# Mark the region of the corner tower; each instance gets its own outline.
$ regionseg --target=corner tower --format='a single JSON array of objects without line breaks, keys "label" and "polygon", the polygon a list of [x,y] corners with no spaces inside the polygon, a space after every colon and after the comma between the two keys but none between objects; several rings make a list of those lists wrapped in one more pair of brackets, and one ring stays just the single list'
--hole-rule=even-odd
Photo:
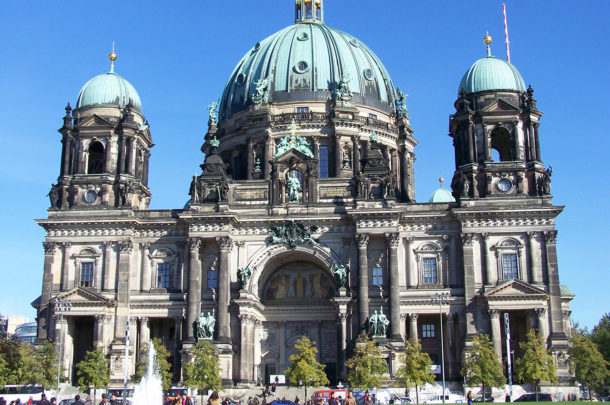
[{"label": "corner tower", "polygon": [[538,130],[541,112],[537,109],[531,86],[526,89],[523,79],[516,68],[508,62],[492,56],[490,50],[491,36],[485,35],[484,42],[487,46],[487,56],[476,61],[467,71],[461,80],[455,105],[456,113],[450,117],[449,135],[453,138],[456,170],[452,182],[453,196],[459,200],[467,199],[546,196],[550,195],[550,168],[545,170],[541,157]]},{"label": "corner tower", "polygon": [[114,71],[114,62],[117,56],[113,50],[108,56],[111,62],[110,71],[94,77],[83,86],[79,93],[75,110],[68,103],[62,126],[59,130],[62,136],[62,152],[60,170],[57,184],[53,185],[49,193],[51,210],[111,208],[122,208],[147,209],[151,197],[148,185],[148,166],[150,149],[153,145],[148,124],[142,112],[142,105],[138,94],[132,85]]}]

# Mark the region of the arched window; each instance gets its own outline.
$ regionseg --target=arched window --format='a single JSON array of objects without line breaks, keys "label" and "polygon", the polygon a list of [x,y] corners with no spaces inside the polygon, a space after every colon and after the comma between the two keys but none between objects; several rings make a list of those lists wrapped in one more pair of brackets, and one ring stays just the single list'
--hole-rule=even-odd
[{"label": "arched window", "polygon": [[416,253],[416,260],[418,264],[419,278],[419,283],[420,287],[430,287],[432,288],[444,285],[443,272],[445,268],[445,253],[442,247],[433,242],[423,242],[425,243],[413,251]]},{"label": "arched window", "polygon": [[93,141],[89,146],[88,153],[88,167],[87,174],[99,174],[103,173],[104,169],[105,156],[104,155],[104,147],[101,142],[97,141]]},{"label": "arched window", "polygon": [[493,248],[495,250],[498,269],[498,280],[507,280],[524,279],[523,269],[523,265],[521,262],[521,254],[524,246],[517,240],[512,238],[507,238],[497,243]]},{"label": "arched window", "polygon": [[511,145],[511,138],[510,134],[507,129],[501,127],[493,130],[490,136],[491,140],[492,158],[495,161],[510,161],[514,160]]}]

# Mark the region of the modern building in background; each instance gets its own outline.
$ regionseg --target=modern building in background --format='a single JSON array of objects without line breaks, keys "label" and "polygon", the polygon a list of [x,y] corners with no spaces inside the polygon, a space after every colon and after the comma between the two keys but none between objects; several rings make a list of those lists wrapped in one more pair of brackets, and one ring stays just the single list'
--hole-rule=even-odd
[{"label": "modern building in background", "polygon": [[[73,367],[93,346],[102,346],[111,361],[112,380],[122,381],[124,366],[132,376],[138,348],[158,336],[170,352],[176,381],[196,339],[210,339],[219,352],[223,382],[227,385],[260,383],[285,370],[296,341],[305,334],[316,342],[331,383],[345,379],[345,363],[360,333],[377,331],[374,337],[388,361],[388,377],[394,378],[407,337],[419,338],[435,364],[441,364],[441,347],[445,355],[445,374],[449,380],[461,381],[462,356],[476,334],[490,334],[499,359],[505,362],[531,327],[539,330],[556,359],[560,384],[570,383],[567,355],[572,293],[559,283],[555,220],[564,207],[553,205],[550,188],[551,170],[542,162],[539,137],[544,136],[534,95],[513,65],[486,52],[456,83],[455,111],[450,111],[447,147],[455,149],[455,169],[449,190],[442,187],[422,203],[415,199],[413,166],[417,144],[403,93],[396,88],[380,59],[359,39],[325,25],[322,1],[296,0],[295,23],[257,43],[241,59],[229,77],[219,104],[211,104],[200,175],[193,177],[185,208],[149,210],[148,163],[153,142],[143,105],[135,89],[114,70],[115,53],[110,54],[111,70],[91,79],[82,88],[73,109],[68,104],[61,129],[62,148],[59,177],[50,192],[48,218],[37,220],[45,230],[42,295],[34,302],[38,312],[38,340],[50,338],[63,345],[65,377],[74,381]],[[508,313],[512,345],[507,353],[502,316]],[[130,364],[123,364],[127,323],[130,331]],[[59,301],[71,302],[71,310],[59,317],[55,309]],[[449,294],[448,302],[440,306],[430,298],[439,293]],[[376,319],[389,321],[378,329]]]},{"label": "modern building in background", "polygon": [[36,340],[37,336],[37,322],[29,322],[18,325],[16,328],[15,333],[11,337],[18,340],[32,344],[34,344]]},{"label": "modern building in background", "polygon": [[4,317],[0,317],[0,337],[10,337],[15,333],[18,326],[28,322],[28,318],[27,317],[12,315]]}]

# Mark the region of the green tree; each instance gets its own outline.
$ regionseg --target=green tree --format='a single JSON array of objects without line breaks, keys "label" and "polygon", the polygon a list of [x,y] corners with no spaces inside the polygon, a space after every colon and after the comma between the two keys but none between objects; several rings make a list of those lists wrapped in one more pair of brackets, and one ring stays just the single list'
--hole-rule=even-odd
[{"label": "green tree", "polygon": [[56,385],[57,355],[54,344],[50,340],[46,340],[39,346],[38,346],[34,354],[35,361],[38,366],[38,380],[37,382],[42,384],[46,387],[52,387]]},{"label": "green tree", "polygon": [[434,383],[435,377],[431,368],[432,362],[429,354],[421,351],[421,345],[418,339],[412,338],[407,341],[407,347],[401,358],[402,365],[397,369],[397,382],[408,387],[415,387],[416,393],[416,403],[419,403],[418,388],[427,383]]},{"label": "green tree", "polygon": [[103,388],[107,388],[110,382],[110,371],[108,362],[104,355],[101,346],[95,349],[87,352],[84,359],[76,365],[78,379],[77,382],[83,391],[93,387],[94,393],[93,402],[95,403],[97,389]]},{"label": "green tree", "polygon": [[382,355],[381,349],[375,346],[375,342],[362,333],[357,340],[354,355],[345,362],[349,370],[346,378],[352,388],[370,389],[376,388],[381,386],[383,379],[383,375],[387,370],[386,362]]},{"label": "green tree", "polygon": [[519,346],[524,354],[515,361],[515,375],[517,379],[529,384],[534,384],[537,402],[540,382],[556,382],[556,367],[553,357],[545,348],[544,339],[532,329],[527,332],[525,341],[519,343]]},{"label": "green tree", "polygon": [[221,379],[219,373],[219,361],[217,352],[208,340],[200,340],[191,350],[191,361],[184,366],[184,385],[190,388],[197,388],[201,395],[201,402],[203,405],[203,390],[219,390],[221,387]]},{"label": "green tree", "polygon": [[591,337],[593,342],[597,344],[599,352],[602,354],[607,362],[610,362],[610,313],[606,313],[601,319],[597,326],[595,326],[591,332]]},{"label": "green tree", "polygon": [[[153,338],[151,341],[155,350],[156,354],[154,367],[158,370],[162,380],[163,390],[168,391],[171,387],[172,374],[171,373],[171,365],[169,361],[170,354],[163,344],[161,338]],[[148,366],[148,357],[149,343],[143,345],[140,351],[138,361],[136,362],[135,373],[134,377],[136,382],[139,382],[146,374]]]},{"label": "green tree", "polygon": [[285,370],[285,375],[288,377],[290,385],[295,386],[303,385],[305,388],[305,398],[307,398],[307,387],[312,386],[327,385],[329,382],[324,371],[325,366],[321,364],[315,359],[318,352],[316,345],[310,340],[308,336],[302,336],[294,346],[297,352],[289,357],[290,367]]},{"label": "green tree", "polygon": [[0,352],[0,386],[2,386],[8,383],[8,379],[10,372],[9,366],[7,361],[6,361],[4,353]]},{"label": "green tree", "polygon": [[586,387],[592,388],[596,391],[602,391],[610,378],[610,373],[608,369],[610,367],[610,363],[606,361],[591,337],[583,334],[577,331],[573,331],[573,336],[571,340],[572,346],[569,350],[571,371],[575,374],[576,379],[581,382]]},{"label": "green tree", "polygon": [[478,385],[482,385],[483,396],[486,396],[486,387],[502,387],[506,382],[503,372],[503,368],[494,349],[493,343],[488,335],[475,335],[472,348],[468,349],[465,355],[465,361],[462,373],[465,377],[469,388]]},{"label": "green tree", "polygon": [[33,348],[29,343],[23,342],[13,339],[2,339],[0,342],[0,352],[3,354],[9,370],[6,379],[8,384],[18,384],[22,385],[35,383],[38,377],[38,368],[34,359],[33,352]]}]

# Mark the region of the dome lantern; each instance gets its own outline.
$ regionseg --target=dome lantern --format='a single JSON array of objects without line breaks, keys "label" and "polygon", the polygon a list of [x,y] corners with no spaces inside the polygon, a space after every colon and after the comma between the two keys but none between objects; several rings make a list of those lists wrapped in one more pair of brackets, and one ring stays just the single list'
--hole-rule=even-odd
[{"label": "dome lantern", "polygon": [[295,22],[314,22],[323,23],[323,7],[322,0],[295,0]]}]

